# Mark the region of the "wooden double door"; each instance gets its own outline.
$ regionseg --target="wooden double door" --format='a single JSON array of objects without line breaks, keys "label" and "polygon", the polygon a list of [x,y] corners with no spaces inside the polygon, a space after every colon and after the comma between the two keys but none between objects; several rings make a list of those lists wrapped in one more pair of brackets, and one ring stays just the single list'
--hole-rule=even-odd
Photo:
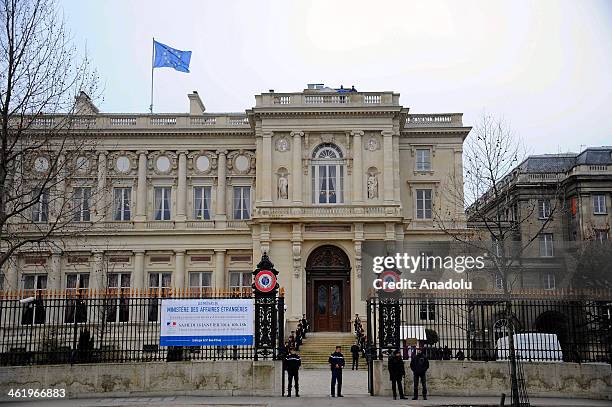
[{"label": "wooden double door", "polygon": [[349,331],[350,311],[350,262],[345,253],[338,247],[331,245],[325,245],[314,250],[307,260],[306,274],[307,316],[311,322],[312,329],[316,332],[326,331],[345,332]]},{"label": "wooden double door", "polygon": [[314,325],[315,331],[343,331],[344,300],[343,285],[343,280],[317,280],[314,285],[314,293],[315,297],[314,304]]}]

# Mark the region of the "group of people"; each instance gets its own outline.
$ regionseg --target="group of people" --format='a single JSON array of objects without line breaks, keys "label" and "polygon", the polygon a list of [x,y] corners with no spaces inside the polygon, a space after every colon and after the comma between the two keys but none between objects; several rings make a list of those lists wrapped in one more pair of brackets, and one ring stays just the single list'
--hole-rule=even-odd
[{"label": "group of people", "polygon": [[[413,401],[418,399],[419,380],[422,383],[422,389],[423,399],[427,401],[427,394],[426,373],[429,368],[429,361],[423,352],[422,348],[416,348],[416,354],[411,357],[410,368],[413,374]],[[404,390],[402,385],[403,379],[406,374],[404,363],[400,350],[395,350],[389,358],[388,363],[388,368],[392,385],[393,398],[397,400],[397,393],[399,393],[400,399],[407,399],[404,394]]]},{"label": "group of people", "polygon": [[298,322],[296,330],[291,332],[285,345],[287,355],[289,349],[294,349],[298,351],[303,342],[306,337],[307,332],[309,332],[310,328],[309,323],[304,313],[302,319]]},{"label": "group of people", "polygon": [[296,353],[306,337],[307,332],[310,330],[310,326],[305,314],[303,314],[302,319],[298,322],[296,330],[292,331],[284,345],[279,351],[281,359],[283,360],[283,370],[287,371],[288,383],[288,392],[287,397],[291,397],[292,389],[295,385],[295,397],[299,397],[299,369],[301,366],[301,357]]}]

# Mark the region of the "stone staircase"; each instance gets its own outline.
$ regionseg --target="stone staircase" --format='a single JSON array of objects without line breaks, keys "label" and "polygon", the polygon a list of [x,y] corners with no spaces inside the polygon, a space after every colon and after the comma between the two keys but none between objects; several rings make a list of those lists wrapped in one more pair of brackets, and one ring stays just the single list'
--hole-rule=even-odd
[{"label": "stone staircase", "polygon": [[[351,357],[350,348],[355,341],[353,333],[326,332],[316,333],[307,333],[307,337],[304,341],[298,352],[301,356],[303,368],[329,368],[328,359],[330,355],[338,345],[342,347],[342,352],[345,358],[346,365],[345,369],[351,369],[352,355]],[[367,370],[365,359],[359,358],[359,370]]]}]

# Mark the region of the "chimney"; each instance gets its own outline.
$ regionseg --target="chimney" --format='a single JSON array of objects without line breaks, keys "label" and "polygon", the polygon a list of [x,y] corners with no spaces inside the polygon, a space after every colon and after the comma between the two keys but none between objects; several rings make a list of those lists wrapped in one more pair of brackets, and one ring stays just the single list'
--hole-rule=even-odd
[{"label": "chimney", "polygon": [[80,91],[78,96],[75,97],[75,109],[74,113],[77,115],[94,115],[99,113],[99,111],[86,92]]},{"label": "chimney", "polygon": [[194,90],[192,93],[188,94],[189,102],[190,105],[189,110],[189,114],[192,115],[202,115],[205,111],[205,107],[197,91]]}]

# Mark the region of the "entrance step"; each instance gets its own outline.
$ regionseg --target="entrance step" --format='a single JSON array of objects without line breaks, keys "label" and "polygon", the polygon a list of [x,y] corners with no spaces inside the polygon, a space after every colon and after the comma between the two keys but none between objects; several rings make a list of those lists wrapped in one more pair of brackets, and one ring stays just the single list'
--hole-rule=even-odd
[{"label": "entrance step", "polygon": [[[354,335],[350,333],[328,332],[318,332],[316,333],[308,333],[306,338],[303,343],[298,352],[302,360],[302,366],[307,369],[318,368],[329,368],[328,361],[330,354],[334,352],[336,346],[341,346],[345,359],[346,365],[345,369],[351,369],[352,357],[350,351],[350,347],[355,343],[355,339]],[[360,358],[359,363],[359,370],[367,370],[365,359]]]}]

